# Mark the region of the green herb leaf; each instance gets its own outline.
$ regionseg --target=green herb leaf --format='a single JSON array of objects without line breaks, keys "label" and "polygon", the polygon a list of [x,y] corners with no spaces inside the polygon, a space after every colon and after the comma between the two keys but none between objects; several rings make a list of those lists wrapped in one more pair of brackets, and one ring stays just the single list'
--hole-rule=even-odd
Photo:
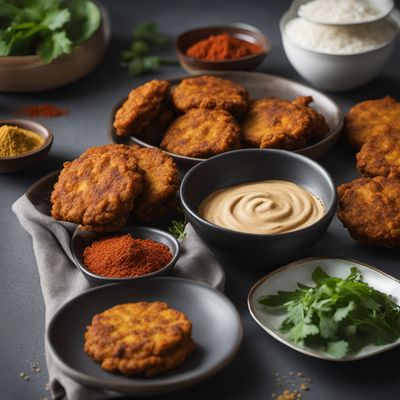
[{"label": "green herb leaf", "polygon": [[337,341],[333,341],[327,344],[326,353],[333,357],[338,359],[342,358],[347,354],[349,347],[349,343],[345,341],[341,340]]},{"label": "green herb leaf", "polygon": [[319,267],[317,267],[313,272],[312,274],[312,278],[315,283],[321,285],[325,279],[329,278],[329,276]]},{"label": "green herb leaf", "polygon": [[339,325],[338,323],[333,320],[330,316],[326,316],[324,314],[320,316],[319,321],[319,330],[322,337],[322,338],[329,339],[335,338]]},{"label": "green herb leaf", "polygon": [[47,63],[58,57],[63,54],[69,54],[71,51],[71,47],[72,43],[71,42],[66,35],[67,34],[63,31],[57,32],[48,37],[42,42],[38,48],[38,52],[44,62]]},{"label": "green herb leaf", "polygon": [[62,27],[66,22],[70,20],[70,13],[68,9],[64,9],[60,10],[53,10],[46,15],[42,22],[42,24],[52,31],[56,30]]},{"label": "green herb leaf", "polygon": [[356,308],[354,301],[350,301],[347,306],[339,308],[336,310],[333,316],[333,320],[337,322],[339,322],[341,321],[348,316],[349,313]]},{"label": "green herb leaf", "polygon": [[297,300],[301,298],[302,294],[302,292],[298,290],[297,290],[293,292],[283,291],[278,291],[278,295],[272,295],[264,296],[259,299],[258,300],[259,303],[264,305],[268,307],[281,307],[290,301]]},{"label": "green herb leaf", "polygon": [[151,22],[144,22],[139,24],[135,27],[133,31],[133,35],[134,39],[144,41],[154,45],[163,45],[169,43],[169,38],[158,31],[157,23]]}]

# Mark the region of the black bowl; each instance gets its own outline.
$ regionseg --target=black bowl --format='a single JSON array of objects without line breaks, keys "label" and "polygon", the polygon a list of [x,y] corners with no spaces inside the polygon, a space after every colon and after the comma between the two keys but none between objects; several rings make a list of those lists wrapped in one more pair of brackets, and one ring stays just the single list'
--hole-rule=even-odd
[{"label": "black bowl", "polygon": [[[71,240],[71,251],[76,264],[88,281],[94,285],[99,285],[111,283],[126,283],[168,274],[171,272],[179,257],[180,253],[180,246],[178,241],[170,234],[164,231],[155,228],[134,226],[128,226],[117,232],[109,233],[102,233],[90,231],[85,231],[77,228],[74,233]],[[136,277],[124,278],[114,278],[98,275],[88,270],[83,263],[83,253],[85,248],[94,242],[102,238],[120,235],[130,233],[134,238],[149,239],[166,245],[170,250],[172,254],[172,259],[167,265],[154,272]]]},{"label": "black bowl", "polygon": [[[230,152],[213,157],[195,166],[187,173],[182,182],[180,192],[183,208],[187,218],[197,233],[218,257],[227,262],[248,267],[254,267],[268,269],[305,256],[327,229],[335,213],[337,200],[336,189],[330,176],[322,166],[308,158],[291,152],[280,150],[245,149]],[[306,228],[290,232],[271,235],[242,233],[220,227],[204,220],[198,214],[198,208],[202,200],[217,189],[248,182],[260,181],[261,180],[286,180],[297,184],[320,198],[324,204],[326,212],[322,218]]]}]

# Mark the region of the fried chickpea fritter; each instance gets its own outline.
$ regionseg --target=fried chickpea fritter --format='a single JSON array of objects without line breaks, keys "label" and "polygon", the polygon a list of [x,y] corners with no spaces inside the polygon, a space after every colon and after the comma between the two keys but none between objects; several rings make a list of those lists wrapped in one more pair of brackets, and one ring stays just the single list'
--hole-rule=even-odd
[{"label": "fried chickpea fritter", "polygon": [[81,157],[85,157],[89,155],[102,154],[109,152],[123,153],[136,160],[143,174],[142,181],[142,190],[139,196],[135,200],[132,215],[136,218],[142,221],[150,221],[160,217],[170,210],[176,207],[176,193],[179,187],[180,178],[177,167],[171,156],[158,149],[142,148],[136,145],[129,146],[118,144],[109,144],[101,146],[89,148]]},{"label": "fried chickpea fritter", "polygon": [[147,378],[169,370],[183,363],[190,352],[194,351],[194,343],[191,337],[192,324],[185,314],[169,307],[165,302],[138,302],[118,305],[94,316],[85,333],[85,340],[84,349],[90,357],[99,363],[104,370],[111,372],[119,372],[125,375],[144,374]]},{"label": "fried chickpea fritter", "polygon": [[175,120],[168,129],[160,145],[160,147],[172,153],[193,157],[208,157],[240,147],[240,128],[235,119],[227,112],[223,110],[197,109],[191,109],[185,114]]},{"label": "fried chickpea fritter", "polygon": [[213,76],[198,76],[200,77],[187,78],[181,81],[179,85],[173,90],[172,95],[173,102],[176,108],[181,111],[186,112],[194,108],[217,109],[221,109],[229,112],[237,117],[243,115],[248,106],[248,93],[243,87],[228,80]]},{"label": "fried chickpea fritter", "polygon": [[379,130],[383,133],[370,136],[362,147],[360,151],[356,156],[357,162],[357,169],[365,176],[373,177],[376,176],[394,176],[400,178],[400,126],[399,129],[390,133],[387,132],[385,128]]},{"label": "fried chickpea fritter", "polygon": [[284,99],[274,98],[265,98],[257,100],[251,105],[242,126],[242,134],[243,140],[247,145],[263,148],[275,148],[289,150],[295,150],[304,147],[307,143],[321,139],[329,130],[326,124],[324,117],[307,105],[312,101],[312,97],[299,97],[292,102]]},{"label": "fried chickpea fritter", "polygon": [[379,176],[372,178],[359,178],[338,187],[339,205],[337,214],[339,219],[348,230],[353,239],[357,240],[364,243],[387,247],[400,246],[400,180],[393,177],[385,177]]},{"label": "fried chickpea fritter", "polygon": [[63,220],[83,225],[88,229],[103,231],[116,230],[122,227],[126,222],[133,207],[134,200],[142,189],[142,175],[136,159],[121,153],[109,152],[93,156],[89,156],[64,163],[64,167],[59,176],[51,195],[52,215],[56,219]]},{"label": "fried chickpea fritter", "polygon": [[122,136],[127,136],[140,134],[143,130],[149,126],[159,113],[162,104],[170,90],[170,84],[166,81],[153,80],[131,91],[127,99],[118,110],[116,113],[113,125],[116,130],[117,135]]},{"label": "fried chickpea fritter", "polygon": [[348,142],[351,146],[359,150],[369,137],[380,133],[380,128],[383,127],[389,132],[400,129],[400,103],[390,96],[387,96],[381,99],[369,100],[357,104],[350,109],[345,119],[345,135]]}]

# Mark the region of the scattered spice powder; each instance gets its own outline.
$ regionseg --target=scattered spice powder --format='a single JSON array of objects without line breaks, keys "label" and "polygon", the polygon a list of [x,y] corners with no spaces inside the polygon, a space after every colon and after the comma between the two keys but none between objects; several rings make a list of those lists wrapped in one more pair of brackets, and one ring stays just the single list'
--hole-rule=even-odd
[{"label": "scattered spice powder", "polygon": [[92,272],[102,276],[117,278],[123,278],[134,277],[154,272],[160,269],[169,263],[172,258],[171,252],[167,246],[161,243],[147,239],[135,239],[128,233],[123,235],[106,238],[96,241],[90,246],[86,247],[83,254],[83,261],[85,266]]},{"label": "scattered spice powder", "polygon": [[[304,392],[310,390],[309,384],[312,383],[311,379],[307,378],[303,372],[299,372],[295,375],[293,371],[290,371],[288,381],[285,375],[281,376],[277,373],[275,374],[276,380],[276,386],[279,388],[284,387],[284,388],[281,394],[272,393],[272,398],[275,400],[295,400],[302,399],[303,395],[300,391]],[[289,385],[292,389],[286,389]]]},{"label": "scattered spice powder", "polygon": [[18,110],[19,114],[29,117],[57,117],[65,115],[69,113],[69,110],[66,108],[61,108],[56,106],[52,104],[36,104],[38,105],[33,105],[22,107]]},{"label": "scattered spice powder", "polygon": [[24,154],[35,149],[39,147],[44,143],[44,139],[38,134],[34,132],[14,126],[8,125],[2,125],[0,128],[0,157],[12,157]]},{"label": "scattered spice powder", "polygon": [[220,61],[238,59],[263,52],[263,48],[260,46],[238,38],[233,37],[226,33],[224,33],[217,35],[212,35],[205,39],[199,41],[190,47],[186,52],[188,56],[208,61]]}]

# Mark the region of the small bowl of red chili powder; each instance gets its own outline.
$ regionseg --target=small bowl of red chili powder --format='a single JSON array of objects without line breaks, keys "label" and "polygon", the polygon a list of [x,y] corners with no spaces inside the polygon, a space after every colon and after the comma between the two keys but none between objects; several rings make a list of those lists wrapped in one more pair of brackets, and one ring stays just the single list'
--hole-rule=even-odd
[{"label": "small bowl of red chili powder", "polygon": [[155,276],[167,274],[171,272],[180,254],[179,242],[169,233],[155,228],[145,227],[127,227],[113,235],[76,229],[71,241],[71,248],[76,264],[90,283],[96,285],[118,282],[126,282],[134,280],[150,278]]},{"label": "small bowl of red chili powder", "polygon": [[190,73],[207,70],[253,70],[262,62],[271,48],[271,44],[265,35],[255,27],[246,24],[238,23],[229,25],[205,27],[194,29],[181,33],[176,40],[175,45],[179,61],[182,67]]}]

